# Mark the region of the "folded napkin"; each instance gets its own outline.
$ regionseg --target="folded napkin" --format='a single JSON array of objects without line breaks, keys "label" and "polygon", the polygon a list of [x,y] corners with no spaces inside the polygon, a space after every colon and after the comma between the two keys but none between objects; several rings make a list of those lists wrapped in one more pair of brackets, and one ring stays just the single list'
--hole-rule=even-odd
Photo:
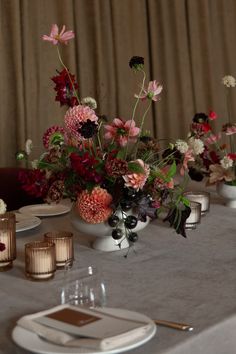
[{"label": "folded napkin", "polygon": [[70,347],[82,347],[100,350],[111,350],[126,345],[143,337],[150,329],[154,324],[130,320],[129,318],[120,317],[111,315],[104,311],[100,310],[89,310],[69,305],[61,305],[51,309],[34,314],[25,316],[19,319],[17,323],[20,326],[35,333],[41,337],[55,344]]}]

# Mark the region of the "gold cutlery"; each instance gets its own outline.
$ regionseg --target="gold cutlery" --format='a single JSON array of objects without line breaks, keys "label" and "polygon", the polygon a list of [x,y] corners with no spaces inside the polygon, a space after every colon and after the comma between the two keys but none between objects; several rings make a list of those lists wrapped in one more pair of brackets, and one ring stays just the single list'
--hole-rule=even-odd
[{"label": "gold cutlery", "polygon": [[186,331],[192,331],[193,329],[193,327],[191,325],[180,323],[170,321],[162,320],[153,320],[156,325],[164,326],[167,327],[179,330]]}]

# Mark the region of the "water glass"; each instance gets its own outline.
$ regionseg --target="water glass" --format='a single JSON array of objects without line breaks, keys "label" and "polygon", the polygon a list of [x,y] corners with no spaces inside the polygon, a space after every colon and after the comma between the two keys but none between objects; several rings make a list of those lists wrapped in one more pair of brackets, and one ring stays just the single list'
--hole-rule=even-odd
[{"label": "water glass", "polygon": [[61,299],[61,304],[65,304],[67,303],[80,306],[93,308],[94,307],[101,307],[105,306],[106,302],[106,290],[104,282],[101,277],[98,271],[95,267],[89,266],[89,267],[78,269],[73,269],[69,266],[65,271],[63,282],[60,295]]}]

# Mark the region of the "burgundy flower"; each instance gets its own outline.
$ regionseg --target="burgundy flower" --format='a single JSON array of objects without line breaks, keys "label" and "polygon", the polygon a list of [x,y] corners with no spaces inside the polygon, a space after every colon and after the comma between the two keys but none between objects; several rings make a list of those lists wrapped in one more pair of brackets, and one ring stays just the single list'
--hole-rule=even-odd
[{"label": "burgundy flower", "polygon": [[[52,77],[52,81],[56,84],[54,88],[54,89],[57,93],[55,100],[60,102],[60,106],[67,105],[70,107],[74,107],[72,106],[78,105],[78,101],[75,95],[74,90],[75,89],[78,89],[78,85],[75,79],[75,75],[73,75],[67,72],[65,68],[56,76]],[[72,85],[73,82],[73,87]],[[74,85],[74,89],[73,88]]]},{"label": "burgundy flower", "polygon": [[0,243],[0,252],[3,252],[6,248],[5,244],[1,242]]},{"label": "burgundy flower", "polygon": [[96,169],[98,167],[99,161],[92,156],[87,152],[86,152],[81,156],[75,153],[70,154],[71,165],[72,169],[76,172],[81,179],[84,179],[85,182],[93,182],[96,184],[101,183],[103,179],[103,174],[102,172],[98,173]]},{"label": "burgundy flower", "polygon": [[118,177],[124,175],[128,173],[128,165],[127,161],[123,160],[118,158],[108,157],[105,164],[105,169],[108,175],[112,177]]},{"label": "burgundy flower", "polygon": [[19,180],[22,184],[22,189],[26,191],[27,193],[36,197],[40,197],[44,198],[47,194],[48,188],[48,181],[46,177],[46,172],[38,169],[32,169],[34,170],[20,171],[19,176]]}]

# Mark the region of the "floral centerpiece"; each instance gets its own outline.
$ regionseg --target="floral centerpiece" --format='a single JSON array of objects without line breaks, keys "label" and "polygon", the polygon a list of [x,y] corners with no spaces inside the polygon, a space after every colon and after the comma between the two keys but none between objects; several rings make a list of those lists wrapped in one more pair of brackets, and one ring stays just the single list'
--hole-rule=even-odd
[{"label": "floral centerpiece", "polygon": [[236,79],[229,75],[223,78],[222,82],[226,90],[227,104],[228,122],[221,127],[221,131],[215,132],[214,126],[214,122],[217,118],[217,114],[213,111],[211,111],[207,114],[203,113],[196,113],[193,118],[189,135],[187,142],[191,142],[192,139],[198,139],[201,150],[197,158],[189,162],[189,174],[192,179],[198,180],[202,180],[204,176],[208,177],[207,184],[215,184],[222,182],[231,186],[236,186],[236,144],[235,140],[236,128],[236,123],[232,122],[229,95],[229,89],[236,87]]},{"label": "floral centerpiece", "polygon": [[[134,101],[131,116],[126,120],[118,116],[112,120],[96,114],[97,102],[91,97],[80,98],[76,79],[63,62],[59,48],[59,44],[65,44],[74,37],[73,31],[65,31],[64,25],[60,33],[57,25],[53,25],[49,36],[44,35],[43,40],[48,41],[56,46],[60,63],[62,67],[52,79],[55,85],[56,99],[60,104],[68,106],[64,119],[64,124],[49,127],[44,134],[43,139],[45,151],[27,172],[22,173],[20,177],[24,190],[38,197],[42,197],[49,202],[59,202],[63,197],[68,197],[75,202],[75,209],[80,218],[90,224],[107,223],[113,228],[112,237],[117,240],[122,240],[123,235],[119,226],[121,221],[125,224],[125,236],[132,245],[137,239],[137,234],[133,231],[138,221],[145,222],[147,218],[154,219],[164,213],[164,221],[168,221],[176,232],[185,236],[185,221],[190,213],[189,202],[183,197],[183,186],[174,184],[174,179],[177,169],[173,149],[161,150],[158,141],[142,129],[152,102],[158,102],[163,87],[155,80],[146,85],[146,74],[144,68],[144,59],[140,57],[132,57],[129,63],[131,69],[142,76],[142,83],[138,93],[134,95]],[[24,150],[17,154],[18,158],[29,158],[32,143],[29,139]],[[129,215],[128,210],[133,210],[134,214]],[[139,108],[143,113],[136,113]],[[137,124],[138,116],[142,119]]]}]

